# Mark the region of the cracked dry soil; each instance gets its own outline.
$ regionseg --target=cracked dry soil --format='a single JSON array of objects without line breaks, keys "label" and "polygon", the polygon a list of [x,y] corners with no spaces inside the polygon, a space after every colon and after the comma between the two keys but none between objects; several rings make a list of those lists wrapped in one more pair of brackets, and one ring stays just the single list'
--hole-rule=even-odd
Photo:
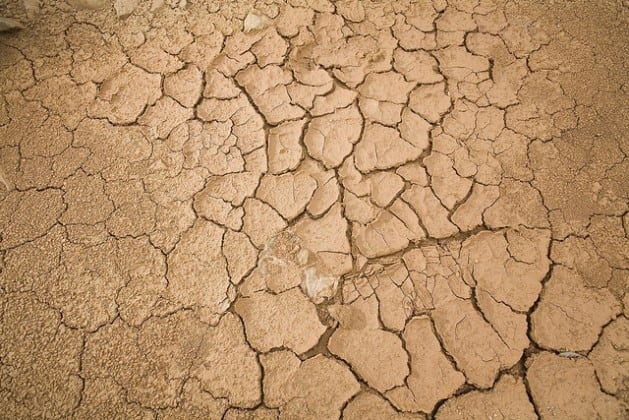
[{"label": "cracked dry soil", "polygon": [[55,418],[222,419],[626,419],[629,415],[629,102],[627,98],[629,4],[612,0],[561,2],[482,0],[358,1],[354,0],[222,1],[176,0],[1,0],[0,15],[24,27],[0,35],[0,418],[12,419]]}]

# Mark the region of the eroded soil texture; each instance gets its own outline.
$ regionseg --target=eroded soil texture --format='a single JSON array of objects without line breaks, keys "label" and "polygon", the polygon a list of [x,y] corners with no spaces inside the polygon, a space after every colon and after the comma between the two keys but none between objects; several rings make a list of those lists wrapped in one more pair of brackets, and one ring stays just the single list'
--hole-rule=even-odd
[{"label": "eroded soil texture", "polygon": [[629,415],[629,127],[628,74],[629,4],[619,1],[403,0],[399,1],[313,0],[206,1],[192,0],[2,0],[1,8],[0,65],[0,418],[13,419],[489,419],[626,419]]}]

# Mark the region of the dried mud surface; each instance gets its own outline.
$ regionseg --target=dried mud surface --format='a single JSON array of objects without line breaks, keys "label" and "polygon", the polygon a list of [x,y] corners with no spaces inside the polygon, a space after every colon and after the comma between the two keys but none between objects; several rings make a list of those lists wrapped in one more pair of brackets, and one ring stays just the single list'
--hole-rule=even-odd
[{"label": "dried mud surface", "polygon": [[134,0],[0,1],[0,29],[23,27],[0,36],[0,418],[408,419],[624,419],[629,417],[629,103],[627,99],[629,4],[620,1],[508,2],[500,0],[336,1],[320,0],[256,1]]}]

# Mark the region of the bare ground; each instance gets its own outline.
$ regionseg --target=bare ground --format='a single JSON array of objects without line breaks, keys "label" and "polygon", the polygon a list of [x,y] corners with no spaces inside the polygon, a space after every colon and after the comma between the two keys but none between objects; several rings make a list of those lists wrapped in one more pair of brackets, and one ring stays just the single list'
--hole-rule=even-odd
[{"label": "bare ground", "polygon": [[629,415],[629,102],[627,98],[629,5],[622,1],[525,1],[479,0],[363,1],[291,0],[287,1],[103,0],[0,0],[0,29],[23,26],[0,34],[0,417],[10,419],[44,418],[365,419],[626,419]]}]

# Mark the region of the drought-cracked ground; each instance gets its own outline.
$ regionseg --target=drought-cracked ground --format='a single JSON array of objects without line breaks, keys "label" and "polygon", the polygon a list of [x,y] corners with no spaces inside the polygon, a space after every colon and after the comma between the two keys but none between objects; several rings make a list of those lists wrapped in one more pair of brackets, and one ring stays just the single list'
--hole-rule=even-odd
[{"label": "drought-cracked ground", "polygon": [[623,1],[507,2],[500,0],[338,1],[316,0],[262,1],[128,0],[0,1],[1,26],[23,25],[0,36],[0,417],[10,419],[54,418],[297,419],[627,419],[629,399],[629,128],[628,73],[629,5]]}]

